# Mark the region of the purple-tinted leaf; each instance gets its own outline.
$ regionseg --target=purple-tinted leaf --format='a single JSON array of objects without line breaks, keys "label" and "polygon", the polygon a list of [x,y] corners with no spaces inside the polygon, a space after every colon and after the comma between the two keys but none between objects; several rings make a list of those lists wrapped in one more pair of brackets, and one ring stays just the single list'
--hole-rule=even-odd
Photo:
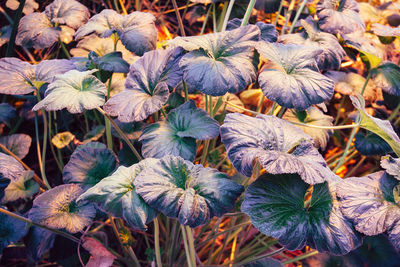
[{"label": "purple-tinted leaf", "polygon": [[22,175],[19,176],[16,180],[12,180],[11,182],[5,190],[5,195],[1,203],[6,203],[15,201],[21,199],[26,199],[31,197],[37,193],[39,192],[40,187],[37,182],[32,179],[35,172],[31,171],[24,171]]},{"label": "purple-tinted leaf", "polygon": [[351,33],[355,31],[364,31],[365,25],[358,13],[359,10],[357,2],[354,0],[341,0],[337,1],[327,0],[320,0],[317,5],[316,8],[318,19],[319,17],[318,23],[321,29],[326,32],[334,34],[339,33],[345,33],[343,34]]},{"label": "purple-tinted leaf", "polygon": [[13,157],[6,154],[0,152],[0,174],[4,176],[4,177],[14,181],[18,179],[24,172],[25,170],[21,164],[14,158]]},{"label": "purple-tinted leaf", "polygon": [[389,155],[381,158],[381,167],[385,169],[387,173],[391,175],[398,180],[400,180],[400,158],[394,158]]},{"label": "purple-tinted leaf", "polygon": [[64,24],[74,29],[78,28],[87,22],[90,16],[88,8],[84,5],[74,0],[56,0],[47,6],[44,12],[51,22],[55,24]]},{"label": "purple-tinted leaf", "polygon": [[46,48],[51,46],[58,41],[61,31],[61,27],[54,27],[47,16],[43,13],[35,13],[37,12],[24,16],[21,20],[18,26],[18,33],[16,39],[16,44],[28,47],[33,47],[36,49],[41,49]]},{"label": "purple-tinted leaf", "polygon": [[28,230],[27,223],[18,219],[12,217],[8,215],[1,213],[0,214],[0,233],[3,233],[0,237],[0,254],[2,254],[3,249],[9,245],[10,244],[16,242],[26,235],[26,234]]},{"label": "purple-tinted leaf", "polygon": [[220,217],[225,213],[233,209],[237,198],[243,191],[243,186],[231,181],[229,176],[212,168],[205,168],[201,165],[196,165],[179,157],[171,156],[166,156],[145,168],[134,180],[134,184],[137,192],[149,205],[163,213],[168,217],[177,218],[181,224],[196,227],[205,223],[215,216]]},{"label": "purple-tinted leaf", "polygon": [[55,229],[64,229],[72,233],[76,233],[82,230],[92,222],[96,214],[96,211],[93,204],[87,203],[77,203],[77,199],[84,191],[80,186],[73,184],[69,184],[65,185],[61,185],[53,188],[43,193],[34,199],[32,208],[29,212],[29,218],[33,221]]},{"label": "purple-tinted leaf", "polygon": [[397,96],[400,96],[400,68],[399,66],[395,64],[390,62],[387,62],[380,65],[372,70],[371,71],[374,83],[384,91],[389,94]]},{"label": "purple-tinted leaf", "polygon": [[265,96],[269,99],[276,102],[283,107],[292,108],[299,110],[304,110],[314,104],[319,104],[329,99],[333,96],[334,88],[334,84],[332,80],[318,72],[318,68],[315,59],[323,51],[314,47],[308,47],[290,44],[289,45],[264,43],[258,42],[257,49],[261,56],[267,60],[258,78],[258,81]]},{"label": "purple-tinted leaf", "polygon": [[386,37],[400,37],[400,26],[396,27],[390,27],[392,26],[383,25],[378,23],[374,23],[371,25],[371,29],[376,35]]},{"label": "purple-tinted leaf", "polygon": [[179,46],[189,52],[181,59],[179,64],[183,72],[183,77],[188,86],[188,90],[199,90],[206,94],[214,96],[221,96],[228,92],[233,93],[237,93],[243,90],[249,85],[255,81],[258,61],[255,56],[254,45],[254,41],[258,41],[260,37],[260,30],[255,25],[249,25],[231,31],[227,31],[200,36],[188,37],[179,37],[170,41],[171,46]]},{"label": "purple-tinted leaf", "polygon": [[33,265],[41,260],[43,254],[53,247],[56,235],[52,232],[39,227],[33,226],[28,234],[24,240],[27,250],[27,256],[28,264]]},{"label": "purple-tinted leaf", "polygon": [[179,68],[178,62],[182,55],[182,49],[176,48],[177,49],[157,50],[148,52],[133,64],[131,65],[129,73],[125,83],[125,90],[122,92],[113,96],[104,106],[105,111],[112,116],[117,116],[121,122],[141,121],[160,109],[167,101],[169,96],[169,89],[174,87],[182,80],[182,74]]},{"label": "purple-tinted leaf", "polygon": [[16,112],[15,108],[10,105],[11,104],[5,103],[0,103],[0,122],[5,122],[9,120],[15,116]]},{"label": "purple-tinted leaf", "polygon": [[109,37],[112,33],[117,33],[121,41],[128,50],[140,56],[156,47],[157,35],[157,30],[155,26],[155,18],[152,14],[136,11],[124,16],[119,14],[115,10],[106,9],[91,18],[87,23],[77,30],[75,38],[79,39],[87,35],[94,33],[104,38]]},{"label": "purple-tinted leaf", "polygon": [[[274,25],[265,23],[260,21],[255,24],[260,30],[261,34],[260,36],[260,40],[262,40],[266,42],[276,42],[278,38],[278,32],[276,29]],[[233,30],[238,28],[241,27],[242,19],[236,18],[234,18],[228,22],[226,30]]]},{"label": "purple-tinted leaf", "polygon": [[262,167],[268,172],[273,174],[292,173],[298,173],[304,181],[310,184],[315,184],[327,181],[333,181],[337,180],[337,176],[331,172],[327,166],[325,161],[316,148],[313,147],[313,142],[311,137],[295,126],[283,120],[273,116],[259,115],[256,118],[236,113],[227,115],[221,128],[221,138],[226,148],[228,156],[234,167],[243,175],[250,177],[252,173],[252,163],[256,158],[260,162]]},{"label": "purple-tinted leaf", "polygon": [[[28,154],[31,144],[32,140],[30,136],[25,134],[12,134],[14,135],[0,137],[0,144],[4,145],[6,148],[12,152],[21,159],[22,159]],[[7,153],[5,152],[3,151],[3,153]],[[0,151],[2,151],[1,148]]]}]

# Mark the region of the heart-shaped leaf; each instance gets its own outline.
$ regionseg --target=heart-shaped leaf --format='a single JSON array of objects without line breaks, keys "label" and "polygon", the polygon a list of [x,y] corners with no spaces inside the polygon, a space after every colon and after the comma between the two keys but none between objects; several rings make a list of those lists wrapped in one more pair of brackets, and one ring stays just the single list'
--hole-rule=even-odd
[{"label": "heart-shaped leaf", "polygon": [[115,11],[110,9],[106,9],[89,19],[88,23],[79,28],[76,33],[75,38],[79,39],[87,35],[94,33],[104,38],[109,37],[112,33],[117,33],[121,41],[128,50],[135,53],[137,55],[141,56],[146,52],[152,50],[156,47],[157,35],[157,30],[155,26],[155,17],[150,13],[140,12],[136,11],[124,16],[119,14]]},{"label": "heart-shaped leaf", "polygon": [[169,94],[169,90],[175,87],[182,79],[182,74],[179,69],[178,61],[182,57],[183,53],[182,49],[155,50],[148,52],[133,64],[131,65],[129,73],[125,83],[125,90],[122,92],[113,96],[104,106],[105,111],[112,116],[118,116],[118,119],[122,122],[142,121],[155,112],[156,112],[167,102]]},{"label": "heart-shaped leaf", "polygon": [[320,0],[316,7],[317,15],[319,19],[318,22],[319,26],[323,31],[334,34],[339,33],[351,33],[355,31],[365,31],[365,25],[358,13],[359,12],[358,3],[354,0],[341,0],[337,1],[327,0]]},{"label": "heart-shaped leaf", "polygon": [[326,165],[325,161],[313,144],[312,138],[300,129],[286,121],[278,118],[274,116],[260,115],[254,118],[241,114],[233,113],[227,115],[221,128],[221,139],[226,148],[228,157],[236,169],[243,175],[250,177],[252,173],[252,166],[253,160],[258,159],[264,169],[268,172],[273,174],[292,173],[298,173],[304,181],[310,184],[315,184],[333,180],[337,178]]},{"label": "heart-shaped leaf", "polygon": [[171,111],[165,121],[154,123],[144,129],[139,139],[142,143],[142,153],[145,158],[160,158],[166,155],[172,155],[179,156],[187,160],[193,161],[196,153],[196,140],[205,140],[215,138],[219,133],[219,123],[208,115],[208,113],[203,110],[196,107],[194,101],[188,101],[188,102]]},{"label": "heart-shaped leaf", "polygon": [[101,180],[101,181],[81,195],[78,201],[84,200],[96,203],[100,209],[111,214],[116,217],[122,218],[131,226],[137,229],[146,230],[147,228],[146,224],[152,221],[157,216],[158,212],[146,204],[146,202],[137,194],[134,182],[139,174],[146,168],[155,164],[156,160],[154,159],[146,159],[129,167],[120,166],[112,175]]},{"label": "heart-shaped leaf", "polygon": [[267,61],[258,77],[258,81],[265,96],[269,99],[276,102],[280,105],[287,108],[294,108],[298,110],[304,110],[314,104],[318,104],[330,99],[333,95],[334,89],[334,82],[330,79],[318,72],[318,67],[315,58],[324,51],[314,47],[308,47],[290,44],[272,44],[259,42],[257,46],[257,50]]},{"label": "heart-shaped leaf", "polygon": [[7,215],[0,213],[0,234],[1,232],[0,239],[0,254],[2,254],[2,250],[10,244],[15,242],[19,240],[26,235],[26,234],[28,230],[27,224],[23,221],[19,220]]},{"label": "heart-shaped leaf", "polygon": [[45,98],[34,106],[32,110],[36,111],[42,108],[49,111],[61,110],[65,108],[71,113],[82,113],[85,109],[88,110],[96,108],[104,104],[104,97],[107,91],[106,87],[102,82],[92,75],[96,70],[81,72],[75,70],[71,70],[64,74],[56,76],[56,80],[49,85],[45,93]]},{"label": "heart-shaped leaf", "polygon": [[249,215],[253,225],[259,229],[264,234],[277,238],[281,245],[290,250],[296,250],[301,249],[306,245],[321,252],[327,252],[337,255],[341,255],[346,254],[362,244],[362,236],[355,231],[350,221],[347,220],[340,211],[338,202],[335,193],[335,184],[322,183],[314,186],[311,191],[308,191],[309,187],[297,174],[282,174],[276,175],[268,174],[264,174],[249,186],[246,192],[244,201],[242,205],[242,211]]},{"label": "heart-shaped leaf", "polygon": [[400,27],[393,27],[376,23],[374,23],[371,25],[371,29],[376,35],[384,37],[400,37]]},{"label": "heart-shaped leaf", "polygon": [[67,184],[65,185],[60,185],[44,192],[34,199],[32,208],[29,212],[29,218],[33,221],[55,229],[64,229],[69,232],[76,233],[82,230],[91,223],[95,216],[96,212],[94,205],[90,203],[77,203],[77,199],[84,191],[81,187],[75,184]]},{"label": "heart-shaped leaf", "polygon": [[88,267],[94,267],[98,266],[105,267],[111,267],[116,257],[103,246],[100,242],[93,238],[89,237],[84,237],[84,241],[83,242],[82,247],[89,251],[92,256],[89,260],[85,266]]},{"label": "heart-shaped leaf", "polygon": [[129,71],[129,65],[126,61],[122,59],[122,54],[123,53],[115,51],[99,57],[95,52],[90,52],[89,54],[89,58],[92,62],[93,63],[90,65],[94,65],[94,69],[100,68],[99,69],[111,72],[120,73],[128,73]]},{"label": "heart-shaped leaf", "polygon": [[355,147],[360,154],[369,156],[376,155],[384,155],[388,153],[392,152],[392,150],[388,143],[383,140],[382,138],[375,134],[371,132],[364,133],[360,131],[356,134],[354,143]]},{"label": "heart-shaped leaf", "polygon": [[0,172],[4,177],[12,180],[16,180],[22,175],[25,170],[21,164],[14,158],[13,157],[6,154],[0,152]]},{"label": "heart-shaped leaf", "polygon": [[18,200],[19,199],[26,199],[33,196],[34,195],[39,192],[40,186],[32,179],[35,172],[31,171],[26,171],[20,176],[19,176],[17,180],[12,180],[10,184],[8,185],[4,191],[5,195],[1,202],[2,203],[6,203]]},{"label": "heart-shaped leaf", "polygon": [[[266,42],[276,42],[278,38],[278,32],[275,27],[274,25],[265,23],[260,21],[255,24],[260,30],[261,34],[260,36],[260,40],[262,40]],[[241,25],[243,20],[238,18],[234,18],[228,22],[226,30],[230,31],[238,28],[242,26]]]},{"label": "heart-shaped leaf", "polygon": [[5,122],[9,120],[15,116],[16,115],[16,111],[14,107],[7,103],[1,103],[0,106],[0,122]]},{"label": "heart-shaped leaf", "polygon": [[54,26],[46,15],[45,13],[39,13],[35,12],[25,16],[21,19],[18,25],[18,32],[15,43],[18,45],[28,47],[32,47],[36,49],[41,49],[46,48],[51,46],[59,40],[61,29],[60,27],[54,27]]},{"label": "heart-shaped leaf", "polygon": [[255,55],[254,46],[254,41],[258,41],[260,37],[260,31],[257,26],[250,25],[230,31],[227,31],[199,36],[185,37],[179,37],[170,41],[171,46],[179,46],[190,52],[181,58],[179,64],[183,72],[183,77],[190,91],[199,90],[207,95],[220,96],[228,92],[233,93],[237,93],[243,90],[249,85],[255,81],[258,61]]},{"label": "heart-shaped leaf", "polygon": [[33,266],[42,259],[42,255],[46,252],[53,247],[56,236],[57,235],[52,232],[39,227],[32,226],[28,235],[24,238],[24,242],[26,246],[27,250],[27,259],[29,264]]},{"label": "heart-shaped leaf", "polygon": [[196,165],[179,157],[171,156],[165,156],[165,157],[148,166],[138,175],[134,181],[136,192],[152,207],[163,213],[168,217],[177,218],[181,224],[196,227],[205,223],[215,216],[220,217],[225,213],[233,209],[237,198],[243,192],[243,186],[232,181],[229,176],[214,169],[210,168],[205,168],[201,165]]},{"label": "heart-shaped leaf", "polygon": [[[286,111],[282,118],[290,122],[295,122],[318,126],[333,126],[332,121],[333,123],[333,117],[326,115],[316,107],[311,107],[304,111],[298,111],[291,109]],[[305,126],[297,125],[295,126],[302,129],[305,133],[309,135],[313,138],[315,147],[324,150],[326,148],[330,135],[333,134],[333,130],[327,129],[319,129]]]},{"label": "heart-shaped leaf", "polygon": [[400,158],[394,158],[389,155],[381,158],[381,167],[385,169],[387,173],[391,175],[398,180],[400,180]]},{"label": "heart-shaped leaf", "polygon": [[77,1],[73,0],[56,0],[47,6],[44,12],[49,19],[53,24],[61,24],[66,25],[74,29],[78,28],[84,24],[89,20],[90,14],[88,8],[84,5]]},{"label": "heart-shaped leaf", "polygon": [[64,183],[70,183],[79,184],[83,189],[87,189],[95,185],[113,172],[117,165],[117,160],[116,155],[103,144],[98,142],[90,142],[88,143],[77,147],[77,148],[71,156],[69,162],[65,166],[63,170],[63,179]]},{"label": "heart-shaped leaf", "polygon": [[337,38],[333,35],[328,33],[322,32],[314,28],[311,24],[304,20],[301,20],[301,23],[305,30],[304,32],[292,34],[288,34],[280,36],[280,41],[286,44],[295,44],[307,46],[312,46],[322,50],[322,52],[316,56],[316,61],[320,70],[339,69],[341,62],[346,55],[345,51],[339,43]]},{"label": "heart-shaped leaf", "polygon": [[357,231],[367,235],[376,235],[388,231],[390,239],[397,250],[400,250],[399,244],[394,237],[399,237],[400,227],[400,216],[399,195],[394,195],[400,193],[393,190],[399,185],[399,181],[390,176],[385,172],[381,171],[362,177],[352,177],[344,180],[337,188],[337,194],[340,199],[340,205],[342,213],[353,222]]},{"label": "heart-shaped leaf", "polygon": [[400,139],[394,130],[389,121],[380,119],[373,117],[366,113],[365,108],[365,102],[361,95],[356,96],[350,96],[352,102],[358,111],[360,115],[361,120],[360,121],[360,127],[361,127],[376,134],[388,143],[394,152],[400,157]]},{"label": "heart-shaped leaf", "polygon": [[[15,134],[8,136],[0,137],[0,144],[4,145],[4,146],[19,158],[22,159],[28,154],[31,144],[32,140],[30,136],[25,134]],[[0,151],[5,152],[0,149]]]},{"label": "heart-shaped leaf", "polygon": [[69,60],[61,59],[45,60],[36,65],[31,65],[28,63],[17,58],[2,58],[0,61],[0,79],[3,81],[0,86],[0,93],[13,95],[26,94],[30,93],[38,89],[43,85],[54,81],[55,76],[66,72],[75,69],[75,65]]}]

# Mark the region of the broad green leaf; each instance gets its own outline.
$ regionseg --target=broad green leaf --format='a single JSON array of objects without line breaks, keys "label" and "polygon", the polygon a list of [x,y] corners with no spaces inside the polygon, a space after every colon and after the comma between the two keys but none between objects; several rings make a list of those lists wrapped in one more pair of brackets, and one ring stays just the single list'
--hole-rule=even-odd
[{"label": "broad green leaf", "polygon": [[74,135],[70,132],[63,132],[56,134],[51,140],[53,145],[57,147],[59,149],[61,149],[67,146],[72,141],[75,139],[75,135]]},{"label": "broad green leaf", "polygon": [[392,152],[392,150],[388,143],[385,141],[379,136],[373,133],[368,131],[364,134],[361,130],[356,134],[355,138],[355,142],[354,143],[355,147],[360,154],[368,156],[377,155],[384,155],[388,153]]},{"label": "broad green leaf", "polygon": [[[30,136],[25,134],[15,134],[8,136],[0,137],[0,144],[4,145],[4,146],[19,158],[22,159],[28,154],[31,144],[32,140]],[[4,153],[6,152],[0,149],[0,150]]]},{"label": "broad green leaf", "polygon": [[146,168],[155,164],[157,160],[153,159],[146,159],[129,167],[120,166],[112,175],[103,179],[102,180],[79,197],[78,201],[87,201],[96,203],[99,208],[105,212],[109,213],[116,217],[123,218],[130,226],[140,230],[146,230],[147,228],[146,224],[152,221],[157,216],[158,212],[146,204],[146,202],[137,194],[134,182],[139,174]]},{"label": "broad green leaf", "polygon": [[253,225],[266,235],[277,238],[280,244],[287,249],[292,250],[302,249],[306,245],[321,252],[328,252],[335,255],[344,255],[362,244],[362,236],[356,232],[350,221],[348,221],[340,211],[338,202],[335,193],[335,184],[322,183],[314,186],[309,191],[309,185],[304,182],[297,174],[281,174],[277,175],[265,174],[260,177],[248,187],[242,207],[242,211],[249,215]]},{"label": "broad green leaf", "polygon": [[81,72],[75,70],[71,70],[64,74],[56,76],[56,80],[49,85],[45,94],[45,98],[34,106],[32,110],[36,111],[42,109],[49,111],[61,110],[65,108],[71,113],[81,113],[85,110],[90,110],[98,107],[104,104],[104,97],[107,92],[107,90],[104,84],[94,76],[92,75],[96,70]]},{"label": "broad green leaf", "polygon": [[209,168],[205,168],[201,165],[196,165],[179,157],[171,156],[166,156],[161,159],[148,166],[138,175],[134,181],[136,191],[144,200],[147,204],[163,213],[168,217],[177,218],[182,225],[187,225],[191,227],[196,227],[204,224],[210,220],[214,216],[220,217],[225,213],[233,209],[237,198],[239,197],[243,190],[243,186],[232,181],[229,176],[215,169]]},{"label": "broad green leaf", "polygon": [[79,146],[71,156],[69,162],[65,166],[63,170],[63,179],[64,183],[70,183],[79,184],[83,189],[87,189],[95,185],[113,172],[117,165],[117,159],[115,154],[107,148],[104,144],[96,142],[89,142],[89,143]]},{"label": "broad green leaf", "polygon": [[400,138],[393,129],[389,121],[383,120],[373,117],[366,113],[365,108],[365,102],[361,95],[356,96],[350,96],[353,104],[359,112],[361,120],[360,121],[360,127],[361,127],[378,135],[389,144],[395,154],[400,157]]},{"label": "broad green leaf", "polygon": [[10,184],[6,187],[4,191],[5,195],[1,202],[2,203],[6,203],[15,201],[19,199],[26,199],[33,196],[34,195],[39,192],[40,186],[32,179],[35,172],[31,171],[26,171],[20,176],[19,176],[17,180],[12,180]]},{"label": "broad green leaf", "polygon": [[219,133],[219,123],[208,115],[208,113],[203,110],[196,107],[194,101],[188,101],[188,102],[171,111],[165,121],[154,123],[144,129],[139,139],[142,143],[142,153],[145,158],[160,158],[166,155],[172,155],[179,156],[187,160],[194,160],[196,152],[196,140],[205,140],[215,138]]},{"label": "broad green leaf", "polygon": [[16,242],[26,235],[28,228],[26,223],[20,220],[14,218],[10,216],[0,213],[0,255],[1,255],[4,248],[6,247],[10,244]]},{"label": "broad green leaf", "polygon": [[252,176],[253,162],[256,158],[266,171],[273,174],[292,173],[298,173],[304,181],[310,184],[322,183],[326,181],[332,181],[337,179],[336,175],[328,168],[326,162],[313,145],[313,141],[311,137],[292,124],[275,116],[259,115],[255,118],[246,115],[235,113],[227,115],[221,128],[221,139],[225,146],[227,151],[227,156],[237,170],[242,174],[248,177]]},{"label": "broad green leaf", "polygon": [[94,205],[90,203],[77,203],[77,199],[84,191],[81,187],[75,184],[68,184],[64,185],[60,185],[44,192],[34,199],[32,208],[29,212],[29,219],[35,222],[46,225],[46,226],[57,229],[64,229],[69,232],[76,233],[83,230],[86,226],[90,225],[96,214],[96,211]]}]

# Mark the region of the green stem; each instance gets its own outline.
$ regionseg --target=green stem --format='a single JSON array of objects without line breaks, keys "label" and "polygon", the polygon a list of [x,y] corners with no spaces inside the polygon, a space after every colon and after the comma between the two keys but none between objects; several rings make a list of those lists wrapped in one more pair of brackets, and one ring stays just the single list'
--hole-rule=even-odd
[{"label": "green stem", "polygon": [[218,21],[218,25],[217,28],[218,32],[221,32],[223,24],[225,21],[227,11],[228,3],[229,2],[224,2],[223,7],[223,9],[221,13]]},{"label": "green stem", "polygon": [[187,261],[189,267],[193,267],[191,258],[190,253],[187,237],[185,228],[182,224],[180,227],[181,227],[182,234],[184,242],[185,253]]},{"label": "green stem", "polygon": [[54,147],[51,142],[52,136],[52,124],[51,120],[52,120],[50,111],[49,113],[48,111],[48,119],[49,117],[48,126],[48,130],[49,132],[48,137],[51,151],[58,167],[61,173],[62,173],[63,167],[61,163],[59,162],[58,158],[54,149]]},{"label": "green stem", "polygon": [[[110,121],[106,118],[105,119],[105,127],[106,135],[107,145],[108,149],[112,151],[113,149],[113,143],[111,129]],[[110,95],[111,87],[112,75],[109,79],[108,84],[107,95],[107,99],[109,99]]]},{"label": "green stem", "polygon": [[[46,112],[44,109],[41,109],[42,116],[43,120],[43,126],[44,130],[43,135],[43,140],[41,157],[40,164],[40,168],[42,179],[48,189],[52,189],[49,183],[48,182],[45,172],[45,164],[46,156],[48,132],[48,125],[47,121]],[[38,88],[37,87],[36,94],[38,102],[42,101],[41,100],[40,93],[40,89]],[[37,129],[36,134],[38,134],[38,130]],[[39,136],[37,136],[38,141],[39,140]]]},{"label": "green stem", "polygon": [[250,0],[250,1],[245,14],[242,21],[241,26],[243,26],[247,25],[248,22],[250,17],[255,4],[256,0]]},{"label": "green stem", "polygon": [[289,32],[289,34],[293,32],[295,25],[297,22],[307,3],[307,0],[303,0],[303,3],[302,1],[301,5],[297,11],[294,19],[291,25]]},{"label": "green stem", "polygon": [[14,48],[16,37],[18,31],[18,27],[20,20],[22,16],[22,12],[25,5],[26,0],[21,0],[18,8],[15,14],[14,21],[9,41],[6,52],[6,57],[10,57],[13,56],[14,52]]},{"label": "green stem", "polygon": [[32,221],[24,217],[11,212],[2,208],[0,208],[0,212],[6,215],[10,216],[14,218],[25,222],[28,224],[36,226],[52,232],[59,235],[64,237],[74,242],[79,243],[79,239],[69,234],[59,230],[50,228],[46,226]]},{"label": "green stem", "polygon": [[60,40],[59,42],[62,50],[63,50],[63,52],[67,58],[68,59],[72,58],[71,57],[64,43]]},{"label": "green stem", "polygon": [[248,263],[262,259],[268,257],[272,257],[270,256],[276,255],[280,253],[286,249],[282,248],[279,248],[281,249],[278,249],[269,253],[258,256],[253,257],[249,259],[243,261],[239,263],[234,264],[233,267],[240,266],[242,266]]},{"label": "green stem", "polygon": [[125,134],[118,126],[108,114],[106,114],[104,110],[99,107],[97,108],[96,108],[102,115],[108,119],[118,133],[121,137],[124,140],[131,150],[135,155],[140,162],[142,159],[142,158],[138,152],[134,147],[130,140],[129,140]]},{"label": "green stem", "polygon": [[393,110],[392,114],[389,116],[388,121],[393,121],[391,120],[395,119],[398,114],[400,110],[400,102],[397,107]]},{"label": "green stem", "polygon": [[315,255],[317,255],[319,252],[315,250],[313,251],[311,251],[307,253],[303,254],[299,256],[283,262],[282,264],[284,265],[298,261],[312,256]]},{"label": "green stem", "polygon": [[283,7],[284,0],[281,0],[280,3],[280,5],[277,12],[275,20],[273,25],[276,27],[278,22],[279,17]]},{"label": "green stem", "polygon": [[193,266],[196,266],[196,252],[194,244],[194,240],[192,232],[192,230],[189,226],[185,226],[187,235],[188,237],[188,243],[191,256],[191,258]]},{"label": "green stem", "polygon": [[284,30],[285,31],[291,16],[292,12],[294,8],[295,2],[295,0],[291,0],[287,13],[285,15],[285,21],[283,26],[281,30],[281,34],[284,34]]},{"label": "green stem", "polygon": [[205,17],[200,33],[200,35],[203,35],[205,28],[207,24],[208,19],[212,8],[213,6],[214,5],[210,5],[206,14]]},{"label": "green stem", "polygon": [[215,3],[212,4],[213,12],[212,16],[213,22],[213,31],[214,33],[217,32],[217,28],[216,13],[216,8]]},{"label": "green stem", "polygon": [[177,5],[176,0],[172,0],[173,6],[175,10],[176,16],[178,21],[178,25],[182,36],[186,36],[182,20],[179,10]]},{"label": "green stem", "polygon": [[153,222],[154,222],[154,236],[155,250],[157,266],[160,267],[162,267],[161,253],[160,248],[159,231],[160,233],[159,226],[158,218],[156,217]]},{"label": "green stem", "polygon": [[188,88],[186,83],[183,79],[182,81],[184,90],[184,97],[186,103],[188,100]]}]

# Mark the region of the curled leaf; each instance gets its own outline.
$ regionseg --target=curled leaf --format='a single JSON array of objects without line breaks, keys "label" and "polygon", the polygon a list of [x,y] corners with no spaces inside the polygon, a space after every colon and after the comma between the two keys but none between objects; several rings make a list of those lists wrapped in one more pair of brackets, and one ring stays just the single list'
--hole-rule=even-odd
[{"label": "curled leaf", "polygon": [[61,133],[57,133],[51,140],[53,145],[55,146],[59,149],[61,149],[69,145],[69,143],[75,139],[75,135],[74,135],[70,132],[59,132]]},{"label": "curled leaf", "polygon": [[333,181],[337,179],[327,166],[325,161],[313,144],[312,138],[300,129],[286,121],[278,118],[274,116],[260,115],[254,118],[242,114],[235,113],[227,115],[221,128],[221,139],[226,148],[228,157],[236,169],[243,175],[250,177],[253,169],[252,163],[256,158],[260,162],[262,167],[268,172],[272,174],[293,173],[298,173],[304,181],[310,184],[322,183],[326,181]]},{"label": "curled leaf", "polygon": [[51,22],[55,24],[61,24],[66,25],[74,29],[78,28],[87,22],[90,16],[88,8],[84,5],[77,1],[73,0],[56,0],[46,7],[45,12],[44,12]]},{"label": "curled leaf", "polygon": [[201,165],[196,165],[179,157],[171,156],[166,156],[148,166],[138,175],[134,181],[136,192],[152,207],[158,210],[169,217],[177,218],[181,224],[196,227],[205,223],[215,216],[219,217],[234,208],[236,198],[243,192],[243,187],[230,180],[228,175],[211,168],[205,168]]},{"label": "curled leaf", "polygon": [[381,167],[385,169],[387,173],[391,175],[398,180],[400,180],[400,158],[394,158],[389,155],[381,158]]},{"label": "curled leaf", "polygon": [[88,143],[77,147],[77,148],[71,156],[70,159],[63,169],[63,179],[64,183],[70,183],[79,184],[83,189],[87,189],[95,185],[113,172],[117,165],[117,160],[116,155],[103,144],[98,142],[90,142]]},{"label": "curled leaf", "polygon": [[53,188],[43,193],[34,199],[32,208],[29,212],[29,219],[35,222],[46,225],[46,226],[57,229],[64,229],[72,233],[76,233],[82,230],[92,222],[96,214],[96,211],[93,204],[87,203],[77,203],[76,200],[84,191],[80,186],[73,184],[69,184],[65,185],[61,185]]},{"label": "curled leaf", "polygon": [[97,267],[99,266],[104,267],[108,267],[112,266],[113,263],[116,258],[113,254],[106,249],[101,243],[93,238],[89,237],[84,237],[84,240],[82,246],[84,248],[90,252],[91,256],[85,267]]},{"label": "curled leaf", "polygon": [[255,25],[248,25],[231,31],[227,31],[200,36],[188,37],[179,37],[170,41],[171,46],[179,46],[189,52],[181,58],[179,64],[183,72],[183,78],[187,84],[189,91],[199,90],[207,95],[220,96],[228,92],[233,93],[237,93],[243,90],[249,85],[255,81],[258,61],[255,56],[254,45],[254,41],[259,41],[260,31]]},{"label": "curled leaf", "polygon": [[196,107],[193,101],[189,101],[170,112],[166,120],[152,124],[145,128],[139,139],[143,143],[142,150],[143,156],[147,158],[161,158],[166,155],[172,155],[179,156],[188,160],[194,160],[196,152],[196,140],[205,140],[215,138],[219,133],[219,123],[208,115],[208,113],[203,110]]},{"label": "curled leaf", "polygon": [[314,47],[308,47],[290,44],[286,45],[282,44],[272,44],[259,42],[257,46],[257,50],[263,58],[268,60],[262,69],[258,79],[258,81],[265,96],[269,99],[276,102],[280,105],[287,108],[294,108],[298,110],[304,110],[314,104],[319,104],[330,99],[333,95],[334,84],[332,80],[319,73],[315,58],[323,51]]},{"label": "curled leaf", "polygon": [[39,192],[40,186],[32,179],[35,172],[31,171],[25,171],[25,172],[15,180],[12,180],[10,184],[5,188],[5,195],[1,202],[2,203],[6,203],[18,200],[19,199],[26,199],[33,196],[34,195]]},{"label": "curled leaf", "polygon": [[154,159],[146,159],[129,167],[120,166],[112,175],[103,179],[98,183],[92,187],[79,197],[78,202],[83,200],[96,203],[100,209],[111,214],[116,217],[122,218],[131,226],[137,229],[146,230],[147,228],[146,224],[152,221],[157,215],[157,211],[147,205],[145,201],[137,194],[134,182],[140,172],[152,165],[157,161]]},{"label": "curled leaf", "polygon": [[341,255],[346,254],[362,244],[362,236],[356,232],[351,223],[344,217],[339,208],[339,203],[336,198],[335,191],[335,184],[322,183],[314,186],[310,194],[310,199],[305,203],[305,199],[309,186],[296,174],[282,174],[276,175],[268,174],[264,174],[251,184],[247,190],[241,210],[249,215],[253,225],[259,229],[264,234],[277,238],[281,245],[290,250],[296,250],[301,249],[306,245],[321,252],[328,252],[335,255]]}]

